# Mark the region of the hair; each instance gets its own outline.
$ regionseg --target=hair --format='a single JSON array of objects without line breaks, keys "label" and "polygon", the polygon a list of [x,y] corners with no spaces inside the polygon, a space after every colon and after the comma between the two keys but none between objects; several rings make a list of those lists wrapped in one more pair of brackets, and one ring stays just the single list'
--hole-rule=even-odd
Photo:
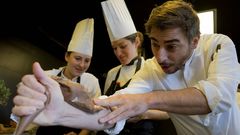
[{"label": "hair", "polygon": [[146,33],[148,36],[153,27],[158,28],[162,30],[164,30],[172,28],[181,28],[184,33],[186,36],[189,42],[196,36],[200,36],[200,32],[199,28],[200,22],[196,12],[192,7],[192,4],[185,2],[182,0],[171,0],[173,1],[168,1],[159,6],[155,7],[152,11],[147,22],[145,23],[145,27]]},{"label": "hair", "polygon": [[144,37],[142,33],[143,32],[138,31],[137,32],[128,36],[124,37],[126,39],[132,42],[133,44],[135,41],[135,39],[136,41],[138,36],[140,43],[138,49],[138,55],[140,56],[142,53],[142,48],[141,47],[144,41]]},{"label": "hair", "polygon": [[66,54],[67,55],[69,56],[72,52],[73,51],[67,51]]}]

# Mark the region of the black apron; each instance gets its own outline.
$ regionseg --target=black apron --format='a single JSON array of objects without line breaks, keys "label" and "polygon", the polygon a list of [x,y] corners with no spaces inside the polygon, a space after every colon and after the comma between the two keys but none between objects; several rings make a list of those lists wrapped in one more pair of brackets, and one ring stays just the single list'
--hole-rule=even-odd
[{"label": "black apron", "polygon": [[[81,129],[72,128],[63,126],[59,126],[58,125],[54,126],[39,126],[37,130],[36,135],[62,135],[66,134],[70,132],[74,132],[78,134],[81,132]],[[80,83],[80,78],[81,80],[80,75],[77,79],[77,83]],[[61,71],[56,75],[60,77],[63,70]]]},{"label": "black apron", "polygon": [[[112,81],[110,86],[107,90],[105,94],[105,95],[109,96],[114,94],[116,91],[127,87],[131,80],[130,78],[122,87],[119,86],[121,85],[117,83],[117,81],[119,77],[121,69],[122,68],[120,68],[117,73],[116,78],[115,76],[115,80]],[[142,60],[141,57],[137,57],[133,59],[128,65],[129,67],[129,65],[133,65],[135,60],[139,60],[137,62],[136,70],[135,68],[135,74],[141,67]]]}]

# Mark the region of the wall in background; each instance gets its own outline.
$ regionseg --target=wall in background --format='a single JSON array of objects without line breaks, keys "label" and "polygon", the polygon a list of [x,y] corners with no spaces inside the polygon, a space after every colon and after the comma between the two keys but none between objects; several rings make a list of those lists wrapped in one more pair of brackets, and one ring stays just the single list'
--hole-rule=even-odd
[{"label": "wall in background", "polygon": [[230,0],[226,1],[227,0],[222,1],[216,0],[193,0],[194,8],[198,11],[202,11],[210,9],[217,9],[217,33],[221,33],[226,35],[230,37],[232,39],[236,46],[239,60],[240,62],[240,42],[239,33],[240,27],[239,29],[240,20],[240,16],[239,12],[240,12],[238,1],[234,0]]},{"label": "wall in background", "polygon": [[43,69],[47,70],[48,69],[57,68],[60,66],[64,66],[64,63],[65,64],[63,60],[59,59],[27,41],[21,39],[13,38],[7,38],[3,39],[0,39],[0,52],[1,50],[0,57],[0,80],[4,80],[6,85],[11,91],[12,94],[9,100],[9,103],[4,107],[0,106],[0,123],[8,123],[10,119],[9,118],[13,104],[12,99],[13,97],[16,93],[16,85],[21,81],[21,77],[26,74],[31,74],[32,72],[32,64],[36,61],[40,63]]}]

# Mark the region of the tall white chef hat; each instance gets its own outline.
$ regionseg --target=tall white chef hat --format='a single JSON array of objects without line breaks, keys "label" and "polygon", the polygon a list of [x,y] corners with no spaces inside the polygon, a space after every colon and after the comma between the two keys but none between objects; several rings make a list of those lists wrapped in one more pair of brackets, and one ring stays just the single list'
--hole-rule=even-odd
[{"label": "tall white chef hat", "polygon": [[110,40],[113,41],[118,40],[125,37],[137,32],[134,24],[130,14],[124,0],[109,0],[101,2],[101,4],[103,11],[104,17],[108,32]]},{"label": "tall white chef hat", "polygon": [[73,33],[70,43],[69,43],[67,51],[71,51],[76,52],[87,55],[92,56],[93,46],[94,28],[94,19],[92,18],[88,18],[83,20],[79,22],[78,22]]}]

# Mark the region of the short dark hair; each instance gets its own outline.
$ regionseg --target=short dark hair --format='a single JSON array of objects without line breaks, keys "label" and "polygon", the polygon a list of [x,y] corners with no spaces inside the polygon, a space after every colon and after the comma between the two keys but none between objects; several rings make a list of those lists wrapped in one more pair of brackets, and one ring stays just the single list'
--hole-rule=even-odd
[{"label": "short dark hair", "polygon": [[193,39],[193,37],[200,35],[200,22],[196,12],[192,7],[192,4],[185,2],[181,0],[171,0],[173,1],[168,1],[159,6],[155,7],[152,11],[148,20],[145,24],[145,29],[147,34],[151,33],[150,32],[153,27],[163,30],[171,28],[181,28],[182,30],[185,34],[189,42]]}]

